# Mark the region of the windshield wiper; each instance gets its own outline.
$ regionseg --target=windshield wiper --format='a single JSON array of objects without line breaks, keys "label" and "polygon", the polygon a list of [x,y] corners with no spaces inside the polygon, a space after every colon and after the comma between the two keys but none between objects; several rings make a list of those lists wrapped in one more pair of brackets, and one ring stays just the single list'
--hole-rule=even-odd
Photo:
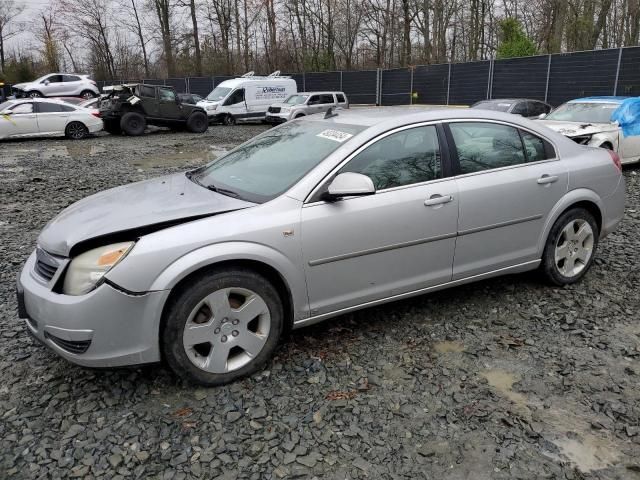
[{"label": "windshield wiper", "polygon": [[240,198],[240,195],[236,192],[232,190],[218,187],[212,184],[208,184],[210,185],[202,185],[209,190],[228,196],[235,198]]}]

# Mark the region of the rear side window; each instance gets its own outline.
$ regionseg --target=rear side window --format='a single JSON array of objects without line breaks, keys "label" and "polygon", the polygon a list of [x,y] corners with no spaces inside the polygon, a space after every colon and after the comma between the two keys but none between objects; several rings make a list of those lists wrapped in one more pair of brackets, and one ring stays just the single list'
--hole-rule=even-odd
[{"label": "rear side window", "polygon": [[528,112],[527,111],[527,103],[525,102],[520,102],[515,105],[511,111],[511,113],[524,116],[527,116]]},{"label": "rear side window", "polygon": [[360,173],[369,176],[378,190],[419,183],[440,178],[442,173],[439,147],[436,129],[434,126],[424,126],[405,130],[389,135],[371,145],[357,155],[342,168],[339,173],[348,172]]},{"label": "rear side window", "polygon": [[461,175],[471,173],[498,168],[526,163],[526,157],[518,129],[506,125],[480,122],[461,122],[448,124],[454,141]]},{"label": "rear side window", "polygon": [[337,101],[340,103],[346,103],[346,100],[344,95],[340,93],[336,94]]},{"label": "rear side window", "polygon": [[70,75],[63,75],[63,81],[66,82],[73,82],[80,81],[80,79],[78,76]]},{"label": "rear side window", "polygon": [[528,132],[521,130],[522,139],[525,149],[526,156],[528,162],[535,162],[555,158],[555,152],[553,146],[547,141]]}]

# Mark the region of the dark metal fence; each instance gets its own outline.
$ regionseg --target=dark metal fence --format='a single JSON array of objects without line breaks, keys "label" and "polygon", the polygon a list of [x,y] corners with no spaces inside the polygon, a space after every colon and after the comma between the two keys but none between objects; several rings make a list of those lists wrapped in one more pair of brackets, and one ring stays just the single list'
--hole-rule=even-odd
[{"label": "dark metal fence", "polygon": [[[621,48],[497,60],[489,60],[474,62],[415,66],[411,68],[385,69],[357,71],[309,72],[287,74],[296,80],[299,91],[327,90],[344,90],[352,104],[398,105],[419,104],[467,105],[483,99],[515,97],[524,97],[546,101],[555,106],[573,98],[595,95],[617,95],[640,96],[640,47],[626,47]],[[223,81],[234,77],[226,76],[158,79],[140,79],[111,82],[97,82],[101,88],[112,84],[145,82],[149,84],[174,86],[178,91],[194,93],[204,96]]]}]

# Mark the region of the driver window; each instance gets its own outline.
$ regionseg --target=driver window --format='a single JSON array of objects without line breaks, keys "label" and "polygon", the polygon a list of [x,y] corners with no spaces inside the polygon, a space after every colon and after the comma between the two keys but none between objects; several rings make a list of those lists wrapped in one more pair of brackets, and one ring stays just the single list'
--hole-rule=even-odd
[{"label": "driver window", "polygon": [[308,105],[315,105],[321,103],[319,102],[320,98],[319,95],[313,95],[309,98]]},{"label": "driver window", "polygon": [[22,103],[12,108],[11,111],[15,114],[28,114],[33,113],[33,104],[31,103]]},{"label": "driver window", "polygon": [[449,125],[455,143],[461,175],[480,171],[516,165],[525,163],[526,159],[520,135],[517,129],[506,125],[489,123],[471,122],[460,122]]},{"label": "driver window", "polygon": [[175,102],[176,100],[175,92],[172,90],[162,88],[159,90],[160,96],[160,100],[163,101],[171,102]]},{"label": "driver window", "polygon": [[409,129],[394,133],[374,143],[361,152],[337,173],[352,172],[359,173],[369,176],[378,190],[419,183],[440,178],[442,174],[440,153],[437,135],[435,126],[423,126]]},{"label": "driver window", "polygon": [[225,103],[225,105],[234,105],[239,103],[243,103],[245,99],[244,94],[244,89],[237,89],[231,94]]},{"label": "driver window", "polygon": [[62,81],[62,76],[60,75],[50,75],[50,76],[43,80],[41,83],[49,82],[52,83],[61,83]]}]

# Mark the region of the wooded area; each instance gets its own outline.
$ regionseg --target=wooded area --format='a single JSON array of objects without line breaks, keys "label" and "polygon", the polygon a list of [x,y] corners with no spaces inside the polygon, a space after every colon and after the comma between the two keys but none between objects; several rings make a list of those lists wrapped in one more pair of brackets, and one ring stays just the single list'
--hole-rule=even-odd
[{"label": "wooded area", "polygon": [[[253,70],[264,73],[278,69],[291,72],[383,68],[421,64],[470,61],[499,57],[551,53],[637,45],[640,32],[640,0],[52,0],[51,6],[21,16],[21,0],[0,0],[0,70],[9,81],[20,81],[49,71],[71,71],[92,73],[96,79],[137,78],[235,74]],[[23,29],[33,33],[30,42],[8,42]]]}]

